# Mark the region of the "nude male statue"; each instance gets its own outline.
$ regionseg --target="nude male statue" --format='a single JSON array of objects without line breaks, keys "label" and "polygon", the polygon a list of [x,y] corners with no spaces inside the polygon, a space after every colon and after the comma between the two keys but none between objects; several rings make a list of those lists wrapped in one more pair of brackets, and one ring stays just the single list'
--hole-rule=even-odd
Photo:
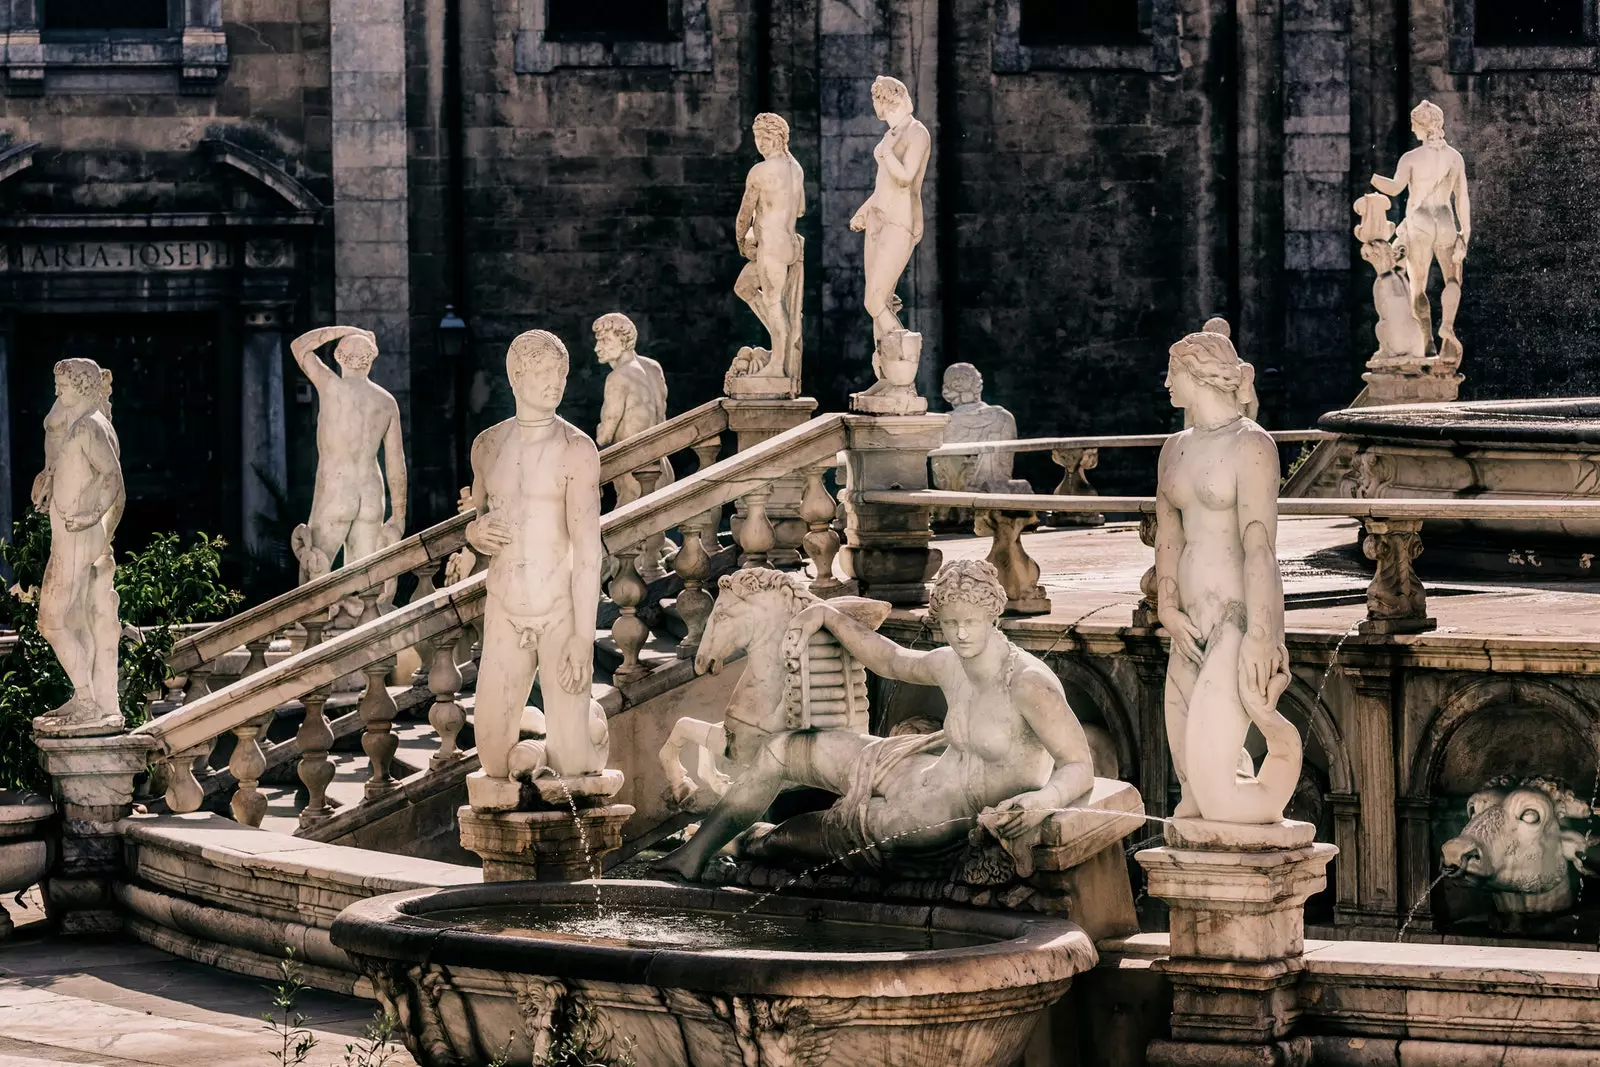
[{"label": "nude male statue", "polygon": [[755,377],[786,377],[797,384],[800,375],[804,240],[795,231],[795,221],[805,213],[804,174],[798,162],[789,151],[789,124],[779,115],[764,112],[756,116],[752,127],[755,143],[764,160],[750,169],[735,225],[738,250],[748,261],[735,282],[734,293],[747,303],[769,333],[771,347],[766,367],[749,367],[743,373]]},{"label": "nude male statue", "polygon": [[115,568],[112,541],[126,501],[118,438],[108,416],[110,376],[91,360],[74,358],[57,362],[54,371],[57,399],[45,421],[46,439],[45,468],[33,483],[33,506],[49,510],[52,546],[40,589],[38,624],[74,687],[73,697],[44,718],[44,729],[122,727],[118,695],[119,600],[113,585]]},{"label": "nude male statue", "polygon": [[[310,521],[295,528],[292,543],[303,583],[328,572],[342,547],[346,566],[401,539],[406,522],[407,476],[398,405],[391,394],[368,377],[378,351],[374,334],[351,326],[330,326],[310,331],[291,342],[291,353],[317,390],[320,403],[317,432],[318,459]],[[320,346],[338,340],[334,355],[341,373],[331,371],[316,352]],[[385,522],[385,477],[391,514]],[[384,470],[377,465],[380,445],[384,456]]]},{"label": "nude male statue", "polygon": [[1402,156],[1393,178],[1373,174],[1371,184],[1380,192],[1391,197],[1409,189],[1406,213],[1395,239],[1405,250],[1415,314],[1423,329],[1430,355],[1433,351],[1432,314],[1426,291],[1432,264],[1437,259],[1444,282],[1438,331],[1440,359],[1458,366],[1462,351],[1453,326],[1460,300],[1463,268],[1471,236],[1470,203],[1464,161],[1459,151],[1445,142],[1443,109],[1425,99],[1411,111],[1413,134],[1423,143]]},{"label": "nude male statue", "polygon": [[[776,735],[728,790],[688,843],[657,863],[656,868],[695,880],[716,851],[749,826],[738,847],[742,856],[813,863],[865,853],[874,866],[907,869],[962,843],[977,821],[1006,841],[1036,830],[1052,813],[1083,797],[1093,786],[1093,761],[1088,742],[1056,676],[1042,661],[1013,644],[996,624],[1006,605],[1006,593],[992,564],[976,560],[947,563],[930,590],[930,612],[948,646],[921,652],[901,647],[826,600],[796,614],[785,637],[785,656],[796,661],[814,633],[825,628],[858,660],[879,677],[941,688],[949,705],[942,729],[932,734],[878,737],[837,729],[791,731]],[[787,782],[840,793],[841,798],[829,811],[798,814],[777,825],[755,823]]]},{"label": "nude male statue", "polygon": [[864,233],[864,307],[872,318],[875,348],[872,366],[880,381],[883,377],[876,348],[886,335],[903,328],[897,313],[902,305],[894,290],[924,232],[922,185],[930,154],[931,139],[927,128],[913,116],[913,105],[907,87],[894,77],[878,76],[871,89],[875,115],[889,126],[873,153],[878,166],[874,191],[850,220],[850,230]]},{"label": "nude male statue", "polygon": [[[600,449],[637,435],[665,421],[668,395],[664,373],[659,362],[636,352],[638,332],[634,323],[624,314],[613,312],[597,318],[593,324],[597,360],[611,369],[606,378],[596,443]],[[664,534],[647,538],[635,563],[647,583],[665,575],[660,561],[667,542]],[[643,492],[640,483],[630,471],[615,480],[617,507],[638,499]],[[660,460],[657,489],[672,482],[674,473],[668,458]]]},{"label": "nude male statue", "polygon": [[[534,679],[539,675],[547,728],[546,757],[551,770],[564,778],[603,771],[606,752],[590,721],[590,695],[601,558],[599,456],[593,439],[555,414],[565,390],[569,363],[567,350],[554,334],[536,329],[515,337],[507,351],[507,370],[516,403],[516,415],[480,433],[471,448],[475,518],[466,529],[466,539],[478,555],[488,559],[487,595],[474,727],[487,788],[468,783],[474,808],[514,807],[516,788],[508,783],[510,757]],[[498,806],[484,801],[496,787],[510,801]]]}]

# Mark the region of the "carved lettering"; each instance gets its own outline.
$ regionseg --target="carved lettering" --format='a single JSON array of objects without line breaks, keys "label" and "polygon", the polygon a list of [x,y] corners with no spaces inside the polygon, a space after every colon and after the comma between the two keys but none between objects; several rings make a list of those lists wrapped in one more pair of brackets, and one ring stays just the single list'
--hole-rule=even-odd
[{"label": "carved lettering", "polygon": [[24,243],[10,260],[20,271],[31,273],[78,273],[83,272],[120,273],[156,273],[227,269],[233,265],[229,243],[225,241],[206,239],[183,239],[127,242],[76,241]]}]

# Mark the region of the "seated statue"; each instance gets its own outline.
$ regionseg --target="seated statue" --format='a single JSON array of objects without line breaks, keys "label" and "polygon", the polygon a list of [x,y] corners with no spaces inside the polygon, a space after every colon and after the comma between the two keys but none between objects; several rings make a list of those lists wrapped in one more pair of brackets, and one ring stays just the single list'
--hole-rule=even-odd
[{"label": "seated statue", "polygon": [[[983,560],[948,563],[931,587],[930,610],[948,646],[928,651],[904,649],[826,601],[809,606],[793,618],[784,642],[786,669],[793,675],[813,635],[825,629],[855,658],[881,677],[941,688],[949,705],[942,731],[882,738],[842,729],[801,729],[775,734],[727,791],[690,841],[660,862],[659,868],[695,880],[722,847],[740,835],[739,854],[765,862],[817,864],[840,859],[853,869],[882,870],[913,876],[933,873],[955,861],[976,821],[1004,844],[1028,838],[1051,814],[1089,793],[1094,781],[1091,749],[1054,673],[1040,660],[1012,644],[996,625],[1007,599],[994,567]],[[805,785],[832,791],[841,797],[829,810],[799,814],[775,826],[757,822],[785,785]]]}]

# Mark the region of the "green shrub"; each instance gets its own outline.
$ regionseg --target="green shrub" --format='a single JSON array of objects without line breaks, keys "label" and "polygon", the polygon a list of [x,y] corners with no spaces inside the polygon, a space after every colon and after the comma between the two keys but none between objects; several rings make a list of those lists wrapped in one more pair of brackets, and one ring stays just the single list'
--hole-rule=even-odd
[{"label": "green shrub", "polygon": [[[165,663],[175,642],[173,627],[225,617],[241,600],[240,594],[224,586],[219,575],[219,555],[225,541],[201,534],[186,548],[176,534],[161,534],[144,551],[128,553],[121,559],[114,579],[122,622],[138,630],[125,630],[119,646],[119,691],[124,720],[131,728],[144,720],[146,694],[160,687],[166,675]],[[44,792],[48,787],[32,739],[32,719],[61,705],[71,696],[71,686],[37,624],[37,596],[49,555],[50,533],[48,515],[30,510],[15,522],[9,542],[0,542],[0,558],[13,574],[13,585],[0,594],[0,623],[16,630],[17,642],[0,661],[0,787]]]}]

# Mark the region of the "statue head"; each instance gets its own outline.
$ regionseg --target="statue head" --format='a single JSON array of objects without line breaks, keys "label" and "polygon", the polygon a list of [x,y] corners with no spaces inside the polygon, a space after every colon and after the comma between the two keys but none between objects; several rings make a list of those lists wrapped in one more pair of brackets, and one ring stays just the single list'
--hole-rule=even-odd
[{"label": "statue head", "polygon": [[598,317],[593,324],[596,356],[600,362],[608,366],[613,366],[625,356],[634,352],[638,336],[637,328],[629,317],[619,312],[612,312]]},{"label": "statue head", "polygon": [[997,631],[996,624],[1007,603],[1007,595],[996,568],[985,560],[957,560],[946,564],[933,582],[929,597],[929,612],[939,625],[946,644],[965,660],[980,654]]},{"label": "statue head", "polygon": [[1440,107],[1425,98],[1411,111],[1412,131],[1419,141],[1430,143],[1444,140],[1444,113]]},{"label": "statue head", "polygon": [[1184,337],[1169,348],[1169,367],[1165,382],[1175,407],[1187,409],[1199,401],[1199,390],[1212,390],[1230,397],[1242,415],[1253,416],[1258,404],[1253,384],[1254,368],[1239,357],[1229,337],[1221,333],[1203,330]]},{"label": "statue head", "polygon": [[334,353],[335,360],[347,375],[365,376],[369,371],[378,354],[375,334],[370,331],[362,331],[344,336],[336,345]]},{"label": "statue head", "polygon": [[964,362],[951,364],[946,370],[942,380],[942,397],[953,407],[980,402],[982,397],[983,377],[974,365]]},{"label": "statue head", "polygon": [[874,80],[871,91],[875,114],[880,120],[893,124],[899,117],[912,111],[913,107],[909,91],[903,82],[891,76],[881,75]]},{"label": "statue head", "polygon": [[55,392],[60,401],[71,409],[89,409],[102,406],[110,399],[110,373],[102,369],[92,360],[81,358],[69,358],[58,361],[54,366]]},{"label": "statue head", "polygon": [[518,404],[518,413],[520,418],[544,418],[553,416],[563,396],[568,372],[569,358],[565,346],[554,334],[543,330],[531,330],[518,335],[509,346],[506,359],[508,377]]},{"label": "statue head", "polygon": [[1363,243],[1360,250],[1361,258],[1372,266],[1379,275],[1389,273],[1395,269],[1401,252],[1390,240],[1376,240]]},{"label": "statue head", "polygon": [[752,127],[755,144],[763,158],[770,159],[787,153],[789,144],[789,126],[784,118],[774,113],[762,112],[755,117]]},{"label": "statue head", "polygon": [[1220,316],[1214,316],[1207,319],[1202,328],[1202,332],[1213,333],[1231,339],[1231,327],[1227,320]]}]

